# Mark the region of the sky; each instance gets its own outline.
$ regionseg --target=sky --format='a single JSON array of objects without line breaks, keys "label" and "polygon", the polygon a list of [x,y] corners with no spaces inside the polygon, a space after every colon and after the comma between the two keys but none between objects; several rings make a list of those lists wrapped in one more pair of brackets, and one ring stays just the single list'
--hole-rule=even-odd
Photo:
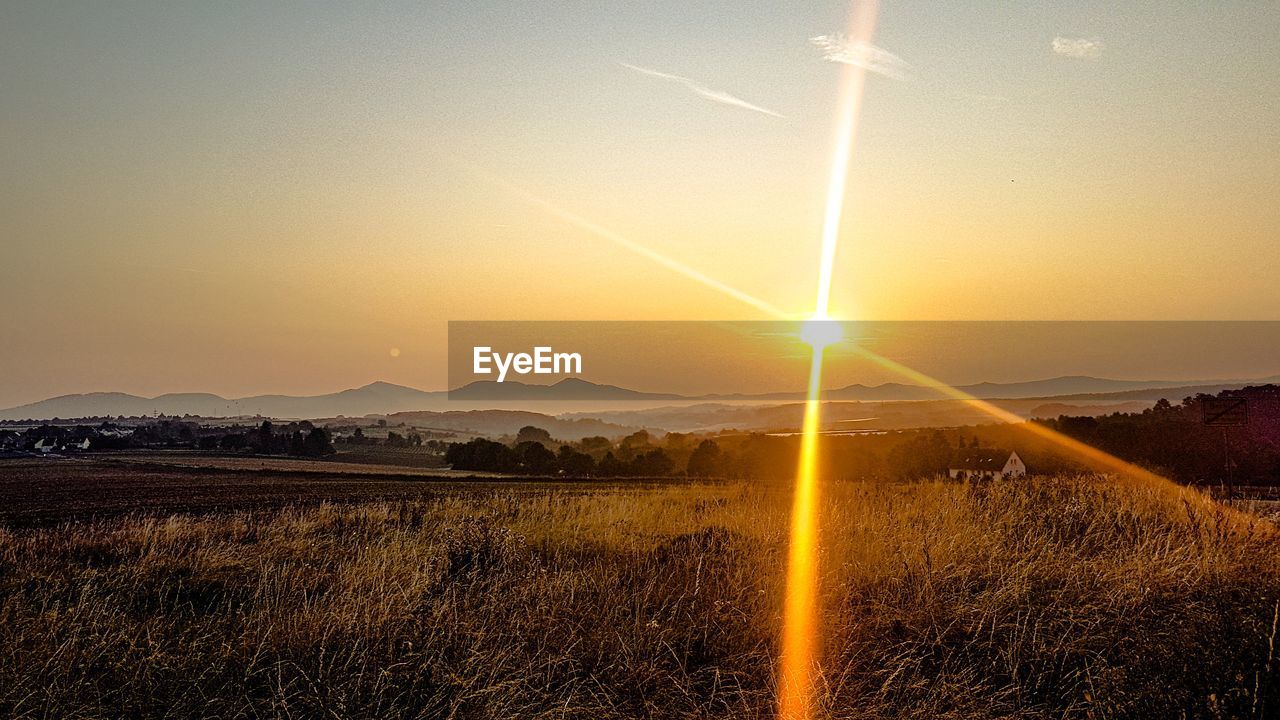
[{"label": "sky", "polygon": [[[1082,376],[1147,381],[1178,381],[1190,385],[1235,380],[1280,383],[1276,348],[1280,347],[1280,321],[830,321],[822,323],[833,342],[824,351],[822,382],[824,389],[887,383],[922,384],[918,378],[904,377],[895,363],[952,386]],[[449,323],[449,388],[461,388],[478,381],[499,381],[499,364],[506,368],[502,382],[550,385],[569,377],[646,392],[690,395],[805,391],[812,355],[802,321],[466,321]],[[510,356],[520,353],[531,354],[541,345],[546,373],[534,373],[531,361],[520,374]],[[573,352],[580,356],[566,369],[555,368],[553,354]],[[519,387],[485,388],[490,397],[519,397]],[[548,393],[549,399],[579,398],[580,386],[571,383],[563,392]],[[483,348],[480,372],[476,368],[476,348]]]},{"label": "sky", "polygon": [[[448,320],[764,320],[761,310],[653,260],[659,255],[792,314],[811,311],[840,70],[811,39],[845,31],[847,2],[562,2],[12,2],[0,8],[0,407],[78,391],[320,394],[381,379],[427,389],[445,387]],[[1280,320],[1280,43],[1280,6],[1273,2],[954,2],[882,0],[875,40],[879,70],[868,79],[834,277],[832,315],[867,320]]]}]

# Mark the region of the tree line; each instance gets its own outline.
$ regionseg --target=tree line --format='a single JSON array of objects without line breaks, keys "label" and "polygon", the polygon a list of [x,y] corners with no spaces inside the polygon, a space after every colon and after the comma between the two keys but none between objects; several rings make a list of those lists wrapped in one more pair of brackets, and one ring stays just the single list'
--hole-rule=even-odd
[{"label": "tree line", "polygon": [[306,421],[292,422],[279,427],[267,419],[256,427],[226,426],[209,426],[190,421],[164,419],[129,427],[105,421],[97,425],[41,425],[19,433],[0,430],[0,447],[8,445],[17,450],[31,452],[41,440],[51,441],[60,447],[87,441],[89,450],[112,450],[148,448],[192,449],[270,455],[290,455],[302,457],[323,457],[335,453],[329,432]]},{"label": "tree line", "polygon": [[[794,476],[799,437],[729,431],[709,435],[671,433],[659,439],[642,430],[615,442],[603,437],[591,437],[575,442],[556,441],[544,429],[525,427],[510,445],[485,439],[449,444],[444,457],[454,468],[488,472],[587,477],[685,476],[736,479],[789,479]],[[1228,461],[1234,482],[1255,485],[1280,485],[1280,386],[1270,385],[1223,392],[1216,397],[1244,397],[1249,405],[1249,424],[1226,429],[1204,425],[1201,406],[1208,395],[1189,396],[1176,405],[1164,399],[1142,412],[1089,417],[1064,416],[1035,422],[1115,456],[1181,482],[1191,484],[1217,484],[1226,478]],[[945,475],[958,452],[978,446],[1017,451],[1032,474],[1053,474],[1102,469],[1031,430],[1028,423],[890,431],[823,437],[819,471],[830,480],[906,480]]]},{"label": "tree line", "polygon": [[[739,479],[786,479],[794,473],[799,438],[758,433],[725,432],[711,436],[670,433],[659,439],[642,429],[615,442],[598,435],[575,442],[555,441],[545,429],[527,426],[509,444],[483,438],[448,445],[444,458],[453,469],[485,472],[572,477],[685,477]],[[945,475],[952,458],[960,449],[984,442],[976,435],[935,430],[908,430],[880,434],[824,438],[824,471],[835,477],[901,479]]]},{"label": "tree line", "polygon": [[[1229,474],[1235,483],[1270,486],[1280,484],[1280,386],[1266,385],[1220,392],[1216,395],[1198,394],[1174,404],[1163,398],[1145,412],[1091,417],[1061,417],[1045,423],[1051,428],[1128,461],[1143,465],[1164,476],[1187,484],[1217,484],[1226,480]],[[1203,416],[1203,401],[1214,398],[1242,398],[1247,404],[1247,424],[1225,427],[1206,425]]]}]

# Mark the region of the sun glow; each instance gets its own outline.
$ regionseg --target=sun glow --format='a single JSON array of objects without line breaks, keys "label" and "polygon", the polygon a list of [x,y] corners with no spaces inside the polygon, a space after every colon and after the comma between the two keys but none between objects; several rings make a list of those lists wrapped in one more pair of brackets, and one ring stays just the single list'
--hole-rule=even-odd
[{"label": "sun glow", "polygon": [[816,351],[841,342],[845,340],[843,326],[837,321],[815,316],[804,322],[800,331],[800,336],[803,341]]},{"label": "sun glow", "polygon": [[779,717],[788,720],[805,720],[812,716],[814,685],[813,679],[818,631],[816,620],[818,581],[818,514],[819,491],[817,473],[821,397],[821,376],[824,346],[814,344],[801,438],[801,442],[792,508],[779,682]]},{"label": "sun glow", "polygon": [[[802,328],[802,337],[813,349],[793,501],[779,677],[779,717],[785,720],[809,720],[814,712],[819,633],[816,623],[818,601],[819,483],[817,478],[821,416],[821,382],[824,348],[840,340],[843,333],[840,324],[829,319],[830,294],[848,176],[866,76],[865,68],[850,64],[843,71],[840,109],[826,201],[815,312]],[[855,41],[869,46],[878,10],[876,0],[866,0],[854,6],[850,35]]]},{"label": "sun glow", "polygon": [[[800,327],[800,338],[813,348],[792,505],[779,670],[777,678],[778,716],[785,720],[808,720],[816,715],[821,631],[818,618],[819,594],[819,540],[821,389],[825,349],[846,339],[840,321],[829,318],[831,289],[849,170],[866,73],[863,67],[844,65],[840,107],[822,235],[821,256],[815,310]],[[941,396],[963,401],[999,422],[1009,423],[1126,482],[1136,483],[1157,492],[1178,494],[1191,507],[1208,507],[1213,501],[1197,491],[1181,487],[1166,478],[972,396],[945,383],[855,344],[853,352],[902,377],[938,392]],[[701,284],[748,305],[770,317],[794,321],[797,316],[709,276],[655,250],[500,180],[494,180],[562,221],[629,250]],[[867,0],[854,6],[851,40],[869,45],[877,11],[877,0]],[[1248,524],[1251,532],[1258,531],[1247,518],[1227,510],[1228,523]]]}]

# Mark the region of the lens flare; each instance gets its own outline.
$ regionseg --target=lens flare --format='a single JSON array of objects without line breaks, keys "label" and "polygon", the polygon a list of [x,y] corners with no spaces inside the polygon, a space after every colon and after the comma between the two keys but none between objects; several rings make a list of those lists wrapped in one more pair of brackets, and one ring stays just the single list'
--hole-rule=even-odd
[{"label": "lens flare", "polygon": [[[855,65],[845,65],[836,143],[828,187],[815,311],[801,327],[800,337],[813,348],[792,507],[781,650],[778,678],[779,717],[788,720],[809,720],[815,713],[820,629],[817,618],[818,596],[819,490],[818,471],[823,361],[826,347],[844,340],[841,324],[829,318],[830,293],[849,166],[854,144],[866,70]],[[1010,423],[1119,478],[1178,498],[1190,508],[1213,509],[1231,528],[1272,537],[1276,532],[1256,525],[1249,517],[1228,508],[1224,511],[1208,497],[1193,488],[1182,487],[1164,477],[970,395],[932,377],[854,344],[854,352],[897,374],[949,397],[969,404],[999,422]],[[486,179],[500,185],[565,222],[614,243],[778,319],[796,318],[767,302],[743,292],[663,254],[490,175],[472,170]],[[854,7],[851,36],[855,42],[869,43],[876,18],[877,1],[869,0]]]},{"label": "lens flare", "polygon": [[841,342],[845,339],[842,325],[837,321],[815,317],[804,322],[801,327],[800,334],[801,339],[816,351]]},{"label": "lens flare", "polygon": [[[817,611],[818,601],[818,464],[821,415],[821,376],[825,346],[839,340],[839,324],[829,321],[830,294],[848,176],[866,76],[865,67],[846,65],[843,71],[839,117],[827,191],[816,302],[813,316],[806,322],[801,335],[812,347],[812,359],[793,500],[778,688],[781,720],[808,720],[814,714],[818,644]],[[876,0],[866,0],[853,7],[850,36],[857,42],[870,44],[878,8]]]},{"label": "lens flare", "polygon": [[526,202],[543,210],[562,221],[633,252],[686,277],[773,317],[788,317],[788,315],[774,305],[729,285],[683,263],[610,229],[563,208],[543,198],[526,191],[512,183],[479,170],[472,168],[473,173],[521,198]]},{"label": "lens flare", "polygon": [[[1214,504],[1212,499],[1195,489],[1184,486],[1138,465],[1129,462],[1038,423],[1028,422],[1025,418],[991,403],[973,396],[928,375],[873,352],[853,343],[851,351],[918,385],[932,389],[945,397],[964,402],[999,422],[1011,424],[1029,434],[1044,440],[1087,464],[1120,480],[1142,486],[1147,489],[1166,493],[1188,503],[1203,507]],[[1221,516],[1233,523],[1240,521],[1251,524],[1247,516],[1229,511]]]},{"label": "lens flare", "polygon": [[820,432],[821,376],[824,346],[814,344],[792,507],[779,681],[779,717],[788,720],[806,720],[812,716],[817,635],[816,617],[818,582],[818,511],[819,493],[817,471]]},{"label": "lens flare", "polygon": [[[855,64],[844,65],[841,90],[840,113],[838,120],[835,145],[828,183],[823,229],[815,316],[826,318],[828,312],[832,279],[846,192],[848,174],[856,137],[866,78],[866,68]],[[853,43],[868,47],[871,42],[878,10],[878,0],[865,0],[854,5],[849,36]]]}]

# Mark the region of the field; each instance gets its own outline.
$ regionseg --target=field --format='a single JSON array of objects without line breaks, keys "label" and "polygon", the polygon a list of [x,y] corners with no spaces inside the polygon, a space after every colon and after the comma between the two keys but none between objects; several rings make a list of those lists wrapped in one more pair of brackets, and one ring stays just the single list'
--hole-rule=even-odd
[{"label": "field", "polygon": [[281,458],[217,457],[188,453],[129,453],[94,457],[89,460],[0,460],[0,522],[11,527],[46,525],[60,521],[110,518],[131,514],[208,513],[381,500],[424,500],[440,495],[490,491],[501,486],[514,493],[532,492],[547,485],[564,485],[555,479],[506,479],[491,474]]},{"label": "field", "polygon": [[[616,484],[423,480],[134,464],[65,462],[0,466],[0,504],[11,527],[0,531],[0,715],[18,717],[673,718],[772,716],[789,498],[785,487],[741,484]],[[1280,609],[1280,557],[1271,523],[1187,495],[1087,475],[971,486],[938,482],[903,485],[840,485],[825,489],[821,687],[824,718],[1262,718],[1280,715],[1277,620]]]}]

